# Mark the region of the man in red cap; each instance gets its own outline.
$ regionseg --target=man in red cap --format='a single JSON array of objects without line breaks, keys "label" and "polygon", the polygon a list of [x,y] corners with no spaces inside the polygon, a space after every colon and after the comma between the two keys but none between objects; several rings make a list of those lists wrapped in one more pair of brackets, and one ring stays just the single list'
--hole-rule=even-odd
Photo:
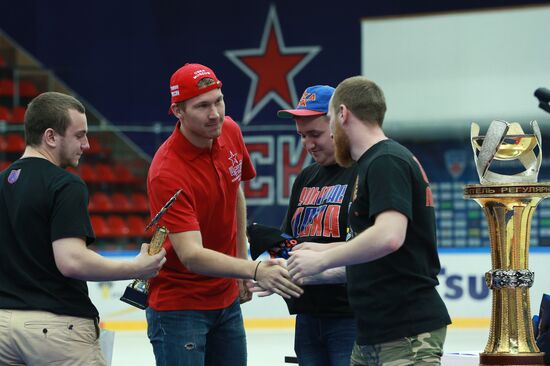
[{"label": "man in red cap", "polygon": [[246,214],[244,195],[240,187],[240,181],[254,178],[255,172],[238,125],[226,115],[221,82],[210,68],[199,64],[186,64],[173,74],[170,81],[171,102],[170,111],[178,120],[174,131],[156,152],[149,171],[147,185],[151,213],[156,213],[177,190],[183,190],[177,200],[161,219],[160,224],[166,226],[170,233],[164,245],[167,252],[167,263],[154,281],[150,282],[149,307],[146,311],[149,338],[153,346],[157,365],[227,365],[246,366],[246,340],[239,302],[248,301],[251,295],[242,280],[257,280],[260,285],[286,297],[299,296],[302,290],[291,281],[287,270],[272,261],[247,261]]},{"label": "man in red cap", "polygon": [[[324,85],[317,85],[306,88],[295,110],[279,110],[278,116],[284,118],[293,118],[304,149],[311,155],[315,163],[302,170],[293,183],[289,205],[282,228],[285,233],[302,240],[325,243],[328,248],[330,242],[345,241],[351,192],[356,175],[355,167],[347,168],[340,167],[336,162],[334,148],[327,114],[330,100],[335,88]],[[317,275],[304,278],[304,294],[299,298],[291,298],[286,300],[290,314],[296,314],[295,349],[300,366],[348,366],[356,334],[356,325],[347,297],[345,267],[340,267]]]}]

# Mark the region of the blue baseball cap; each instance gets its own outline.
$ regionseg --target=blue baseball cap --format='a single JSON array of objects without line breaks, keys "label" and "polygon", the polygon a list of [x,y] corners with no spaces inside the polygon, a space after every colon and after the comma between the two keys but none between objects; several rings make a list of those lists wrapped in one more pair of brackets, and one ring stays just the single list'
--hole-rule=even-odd
[{"label": "blue baseball cap", "polygon": [[297,109],[283,110],[279,110],[276,115],[281,118],[289,118],[320,115],[327,114],[329,107],[329,102],[334,92],[335,88],[325,85],[316,85],[307,88],[304,92],[296,108]]}]

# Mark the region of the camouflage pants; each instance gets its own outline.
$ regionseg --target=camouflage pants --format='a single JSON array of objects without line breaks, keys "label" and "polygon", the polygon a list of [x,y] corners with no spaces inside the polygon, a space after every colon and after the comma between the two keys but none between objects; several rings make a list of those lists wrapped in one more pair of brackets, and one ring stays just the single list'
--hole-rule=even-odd
[{"label": "camouflage pants", "polygon": [[407,337],[384,343],[371,345],[359,345],[355,342],[351,357],[350,366],[405,366],[412,365],[439,366],[446,334],[446,327],[433,331],[419,334],[411,337]]}]

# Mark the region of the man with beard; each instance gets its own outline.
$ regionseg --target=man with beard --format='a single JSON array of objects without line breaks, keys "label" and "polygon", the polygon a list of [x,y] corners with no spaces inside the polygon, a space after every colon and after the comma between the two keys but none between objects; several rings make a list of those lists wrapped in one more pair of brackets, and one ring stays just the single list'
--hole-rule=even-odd
[{"label": "man with beard", "polygon": [[311,243],[304,243],[294,248],[288,263],[289,273],[297,280],[345,264],[347,271],[349,300],[358,321],[358,333],[351,357],[351,365],[417,365],[439,365],[446,333],[446,326],[451,323],[445,305],[435,288],[440,267],[437,251],[433,199],[427,176],[418,161],[409,150],[385,136],[382,127],[386,106],[382,90],[373,82],[362,76],[357,76],[345,80],[338,85],[331,100],[329,116],[335,142],[336,160],[340,165],[349,166],[353,161],[357,162],[357,178],[353,191],[349,216],[350,234],[347,242],[329,248]]},{"label": "man with beard", "polygon": [[287,270],[274,261],[247,261],[246,216],[244,195],[240,187],[240,181],[254,178],[255,172],[238,125],[226,115],[221,82],[210,68],[199,64],[187,64],[175,71],[170,80],[171,105],[169,110],[178,120],[173,133],[156,152],[148,172],[147,185],[151,213],[156,213],[175,192],[181,189],[182,193],[159,222],[171,232],[164,245],[167,251],[167,264],[157,277],[149,283],[149,307],[146,311],[149,337],[158,366],[186,365],[193,366],[212,365],[224,365],[243,366],[247,364],[246,341],[240,303],[249,300],[251,296],[242,280],[256,280],[261,286],[285,297],[299,296],[302,290],[292,282]]},{"label": "man with beard", "polygon": [[77,176],[64,169],[68,167],[76,167],[83,152],[90,148],[87,137],[87,122],[84,106],[72,96],[54,92],[46,92],[33,99],[26,110],[24,121],[26,147],[23,155],[0,174],[0,246],[2,253],[0,260],[0,365],[106,365],[100,351],[99,342],[98,312],[88,296],[86,281],[108,281],[138,278],[146,279],[156,275],[165,260],[165,250],[153,256],[147,254],[148,244],[143,244],[139,255],[133,261],[116,261],[102,257],[86,247],[95,240],[88,211],[88,191],[84,182]]},{"label": "man with beard", "polygon": [[[293,118],[304,149],[309,153],[315,162],[300,172],[293,184],[288,209],[281,230],[291,236],[302,240],[326,243],[345,240],[347,230],[348,212],[352,187],[356,176],[354,167],[344,168],[337,165],[334,154],[334,147],[327,115],[329,104],[334,88],[324,85],[317,85],[306,88],[295,110],[279,110],[278,116],[284,118]],[[356,335],[356,325],[347,297],[345,267],[341,267],[328,270],[320,274],[303,278],[304,292],[300,297],[286,300],[290,314],[296,314],[295,337],[294,345],[299,364],[303,366],[348,366],[351,352]]]}]

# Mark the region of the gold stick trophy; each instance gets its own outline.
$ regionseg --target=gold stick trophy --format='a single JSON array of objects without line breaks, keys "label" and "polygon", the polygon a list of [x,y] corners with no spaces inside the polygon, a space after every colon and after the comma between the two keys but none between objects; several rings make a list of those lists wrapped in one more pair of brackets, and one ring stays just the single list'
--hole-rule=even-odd
[{"label": "gold stick trophy", "polygon": [[[148,297],[149,282],[146,280],[136,279],[126,287],[125,291],[120,300],[138,308],[143,310],[148,307],[148,302],[147,295]],[[151,255],[157,254],[162,248],[165,240],[169,232],[165,226],[156,227],[156,230],[150,242],[148,250],[148,254]],[[155,225],[174,202],[182,190],[180,189],[171,197],[145,228],[146,231]]]},{"label": "gold stick trophy", "polygon": [[[550,183],[536,183],[542,160],[542,143],[540,130],[536,121],[531,122],[533,134],[525,134],[519,124],[502,121],[492,121],[485,136],[479,135],[479,126],[473,122],[471,128],[471,142],[474,153],[474,159],[481,184],[465,185],[463,197],[475,200],[482,207],[488,222],[492,268],[485,276],[488,287],[492,290],[492,309],[489,338],[484,351],[480,355],[480,365],[544,365],[543,356],[535,342],[531,318],[529,290],[534,280],[534,273],[528,269],[528,262],[531,220],[539,202],[550,195]],[[507,175],[488,170],[494,160],[505,161],[501,164],[511,164],[520,162],[524,170],[514,175]]]}]

